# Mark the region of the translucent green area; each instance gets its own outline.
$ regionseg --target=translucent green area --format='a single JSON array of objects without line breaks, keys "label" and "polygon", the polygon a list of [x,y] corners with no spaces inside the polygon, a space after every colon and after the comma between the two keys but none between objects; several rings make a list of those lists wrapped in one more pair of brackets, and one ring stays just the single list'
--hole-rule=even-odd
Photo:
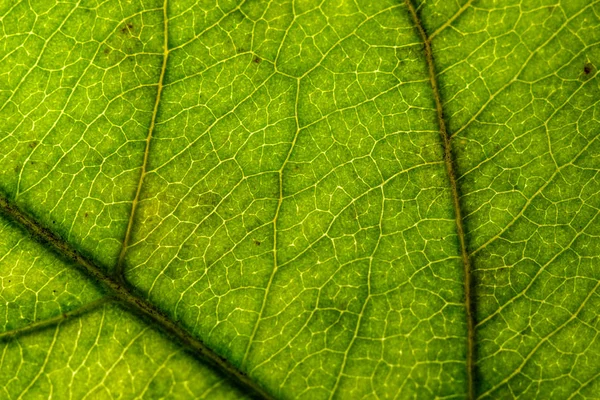
[{"label": "translucent green area", "polygon": [[[278,398],[325,399],[466,398],[469,378],[475,381],[476,398],[594,399],[600,391],[599,342],[600,222],[600,1],[583,0],[420,0],[411,2],[430,42],[445,123],[452,142],[452,160],[445,160],[435,98],[423,43],[406,2],[397,0],[258,1],[34,1],[0,3],[0,193],[103,268],[108,277],[123,269],[125,280],[168,316]],[[0,398],[222,398],[242,396],[232,383],[188,354],[159,331],[113,303],[96,303],[105,295],[97,284],[8,222],[0,220]],[[454,163],[473,285],[476,370],[469,372],[464,270],[446,161]]]},{"label": "translucent green area", "polygon": [[475,2],[450,28],[440,33],[433,43],[449,123],[459,172],[459,181],[476,287],[479,393],[481,398],[596,398],[600,392],[599,371],[600,341],[597,334],[599,326],[600,227],[600,89],[597,68],[600,64],[600,3],[587,1],[539,2],[507,2],[500,7]]},{"label": "translucent green area", "polygon": [[0,399],[20,398],[27,399],[57,398],[68,399],[136,398],[140,399],[219,398],[238,399],[244,397],[228,380],[184,351],[179,345],[104,296],[98,288],[71,265],[32,240],[20,230],[0,218],[0,252],[3,256],[0,261]]}]

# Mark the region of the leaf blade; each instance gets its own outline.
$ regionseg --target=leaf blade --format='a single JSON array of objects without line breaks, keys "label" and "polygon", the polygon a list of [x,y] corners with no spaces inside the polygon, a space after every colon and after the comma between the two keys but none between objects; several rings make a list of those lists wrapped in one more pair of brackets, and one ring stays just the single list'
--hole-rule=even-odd
[{"label": "leaf blade", "polygon": [[[593,245],[598,223],[597,133],[598,2],[562,2],[552,5],[417,1],[414,8],[393,2],[291,3],[234,2],[216,5],[144,3],[117,7],[110,1],[97,8],[77,4],[17,3],[2,8],[5,46],[0,62],[9,67],[0,94],[8,100],[0,110],[6,134],[0,141],[0,186],[24,210],[64,239],[69,251],[81,252],[103,268],[100,281],[117,269],[139,290],[131,300],[150,301],[169,317],[164,321],[203,341],[278,397],[542,397],[573,398],[596,390],[598,368],[589,361],[597,350],[597,246]],[[477,380],[471,389],[466,303],[471,269],[476,310]],[[449,184],[444,161],[457,171],[457,185]],[[68,320],[43,340],[60,343],[60,329]],[[27,384],[33,387],[46,375],[42,368]],[[439,140],[447,125],[453,144]],[[16,262],[7,247],[7,263]]]}]

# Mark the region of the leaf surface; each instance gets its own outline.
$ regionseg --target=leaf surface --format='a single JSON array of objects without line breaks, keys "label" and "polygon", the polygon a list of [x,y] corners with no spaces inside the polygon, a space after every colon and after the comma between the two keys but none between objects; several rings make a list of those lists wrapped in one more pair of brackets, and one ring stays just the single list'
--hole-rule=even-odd
[{"label": "leaf surface", "polygon": [[277,398],[594,398],[599,391],[599,322],[600,132],[600,2],[596,1],[208,1],[56,2],[43,0],[0,4],[0,204],[4,215],[0,221],[0,396],[7,398],[235,398],[260,394]]}]

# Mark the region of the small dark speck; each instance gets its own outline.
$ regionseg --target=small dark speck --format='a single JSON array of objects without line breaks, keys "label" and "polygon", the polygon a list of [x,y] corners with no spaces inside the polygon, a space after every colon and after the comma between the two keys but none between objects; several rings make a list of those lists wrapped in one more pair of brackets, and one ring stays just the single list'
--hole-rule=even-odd
[{"label": "small dark speck", "polygon": [[132,28],[133,30],[134,26],[132,23],[127,23],[121,30],[121,31],[123,34],[128,33],[132,33]]},{"label": "small dark speck", "polygon": [[29,146],[32,148],[35,148],[37,146],[37,142],[35,141],[31,142],[30,142]]},{"label": "small dark speck", "polygon": [[258,64],[262,62],[260,61],[262,61],[260,57],[255,57],[253,60],[253,62]]},{"label": "small dark speck", "polygon": [[531,327],[527,327],[521,331],[520,334],[523,335],[530,335],[532,331]]},{"label": "small dark speck", "polygon": [[88,217],[88,213],[86,212],[84,216],[86,219]]},{"label": "small dark speck", "polygon": [[57,222],[53,220],[52,223],[53,224],[55,224]]},{"label": "small dark speck", "polygon": [[586,63],[584,66],[584,67],[583,71],[585,75],[589,75],[593,70],[593,65],[590,63]]},{"label": "small dark speck", "polygon": [[110,49],[109,48],[105,48],[107,49],[104,49],[104,54],[109,54],[110,53]]},{"label": "small dark speck", "polygon": [[257,240],[254,240],[254,242],[256,246],[260,246],[261,244],[261,242]]}]

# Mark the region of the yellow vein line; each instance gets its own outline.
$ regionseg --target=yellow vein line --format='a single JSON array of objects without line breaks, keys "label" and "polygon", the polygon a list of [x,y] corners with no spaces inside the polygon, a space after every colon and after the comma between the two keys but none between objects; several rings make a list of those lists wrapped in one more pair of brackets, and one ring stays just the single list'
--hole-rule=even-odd
[{"label": "yellow vein line", "polygon": [[258,398],[267,399],[272,398],[261,387],[228,361],[209,348],[199,339],[183,328],[167,316],[155,306],[101,268],[92,261],[82,255],[68,243],[45,227],[41,225],[30,216],[8,200],[4,195],[0,193],[0,213],[5,215],[32,235],[34,239],[38,240],[46,244],[63,257],[71,261],[91,279],[100,284],[106,291],[110,295],[120,302],[130,311],[144,319],[161,330],[170,337],[199,359],[220,370],[232,379],[231,383],[239,385],[248,392]]},{"label": "yellow vein line", "polygon": [[432,39],[436,36],[449,26],[459,17],[466,11],[466,9],[470,7],[474,1],[475,0],[469,0],[451,17],[443,24],[431,34],[430,34],[428,38],[431,43]]},{"label": "yellow vein line", "polygon": [[590,299],[597,294],[596,292],[600,286],[600,281],[599,281],[583,300],[578,308],[568,319],[558,326],[551,332],[540,340],[532,350],[530,350],[528,354],[524,356],[519,366],[508,376],[480,395],[480,398],[490,397],[491,394],[503,385],[507,383],[516,376],[521,373],[523,369],[526,365],[536,353],[539,348],[544,344],[549,341],[552,337],[558,333],[570,323],[578,318]]},{"label": "yellow vein line", "polygon": [[429,77],[435,101],[438,123],[444,149],[444,160],[451,189],[451,193],[455,215],[456,225],[464,271],[464,281],[465,303],[467,322],[467,390],[468,399],[474,399],[474,318],[471,289],[472,288],[471,277],[471,267],[470,258],[467,251],[462,214],[460,204],[460,200],[454,168],[451,145],[451,139],[447,129],[444,117],[441,96],[439,91],[436,73],[431,46],[431,39],[427,34],[411,0],[404,0],[411,15],[417,30],[424,44],[424,51],[429,74]]},{"label": "yellow vein line", "polygon": [[157,92],[150,125],[146,139],[145,147],[141,171],[132,205],[125,236],[114,272],[117,279],[124,282],[124,260],[131,237],[132,229],[139,201],[141,191],[147,171],[147,167],[149,155],[150,145],[155,128],[159,105],[162,93],[164,78],[167,67],[169,52],[168,42],[169,38],[168,33],[168,14],[167,10],[168,4],[168,0],[164,0],[163,9],[163,35],[164,39],[163,46],[163,60],[157,88]]},{"label": "yellow vein line", "polygon": [[41,366],[35,377],[31,379],[28,385],[19,395],[17,399],[18,400],[22,399],[25,394],[35,385],[43,374],[49,362],[52,353],[56,344],[58,338],[59,332],[59,327],[58,324],[55,328],[53,338],[47,353]]},{"label": "yellow vein line", "polygon": [[69,312],[62,313],[54,317],[34,322],[25,326],[8,331],[0,333],[0,340],[12,339],[12,338],[38,330],[51,326],[56,325],[70,318],[82,315],[90,311],[94,310],[99,306],[113,300],[111,297],[102,297],[102,298],[95,300]]},{"label": "yellow vein line", "polygon": [[285,168],[288,163],[294,149],[301,129],[298,117],[298,111],[300,87],[301,78],[296,78],[295,113],[296,127],[294,136],[286,157],[279,170],[279,197],[277,206],[273,220],[273,269],[269,278],[257,320],[255,324],[244,354],[241,365],[244,367],[257,333],[260,324],[266,310],[267,298],[270,292],[274,277],[279,269],[277,247],[277,224],[279,217],[282,204],[284,199],[283,192],[283,173]]}]

